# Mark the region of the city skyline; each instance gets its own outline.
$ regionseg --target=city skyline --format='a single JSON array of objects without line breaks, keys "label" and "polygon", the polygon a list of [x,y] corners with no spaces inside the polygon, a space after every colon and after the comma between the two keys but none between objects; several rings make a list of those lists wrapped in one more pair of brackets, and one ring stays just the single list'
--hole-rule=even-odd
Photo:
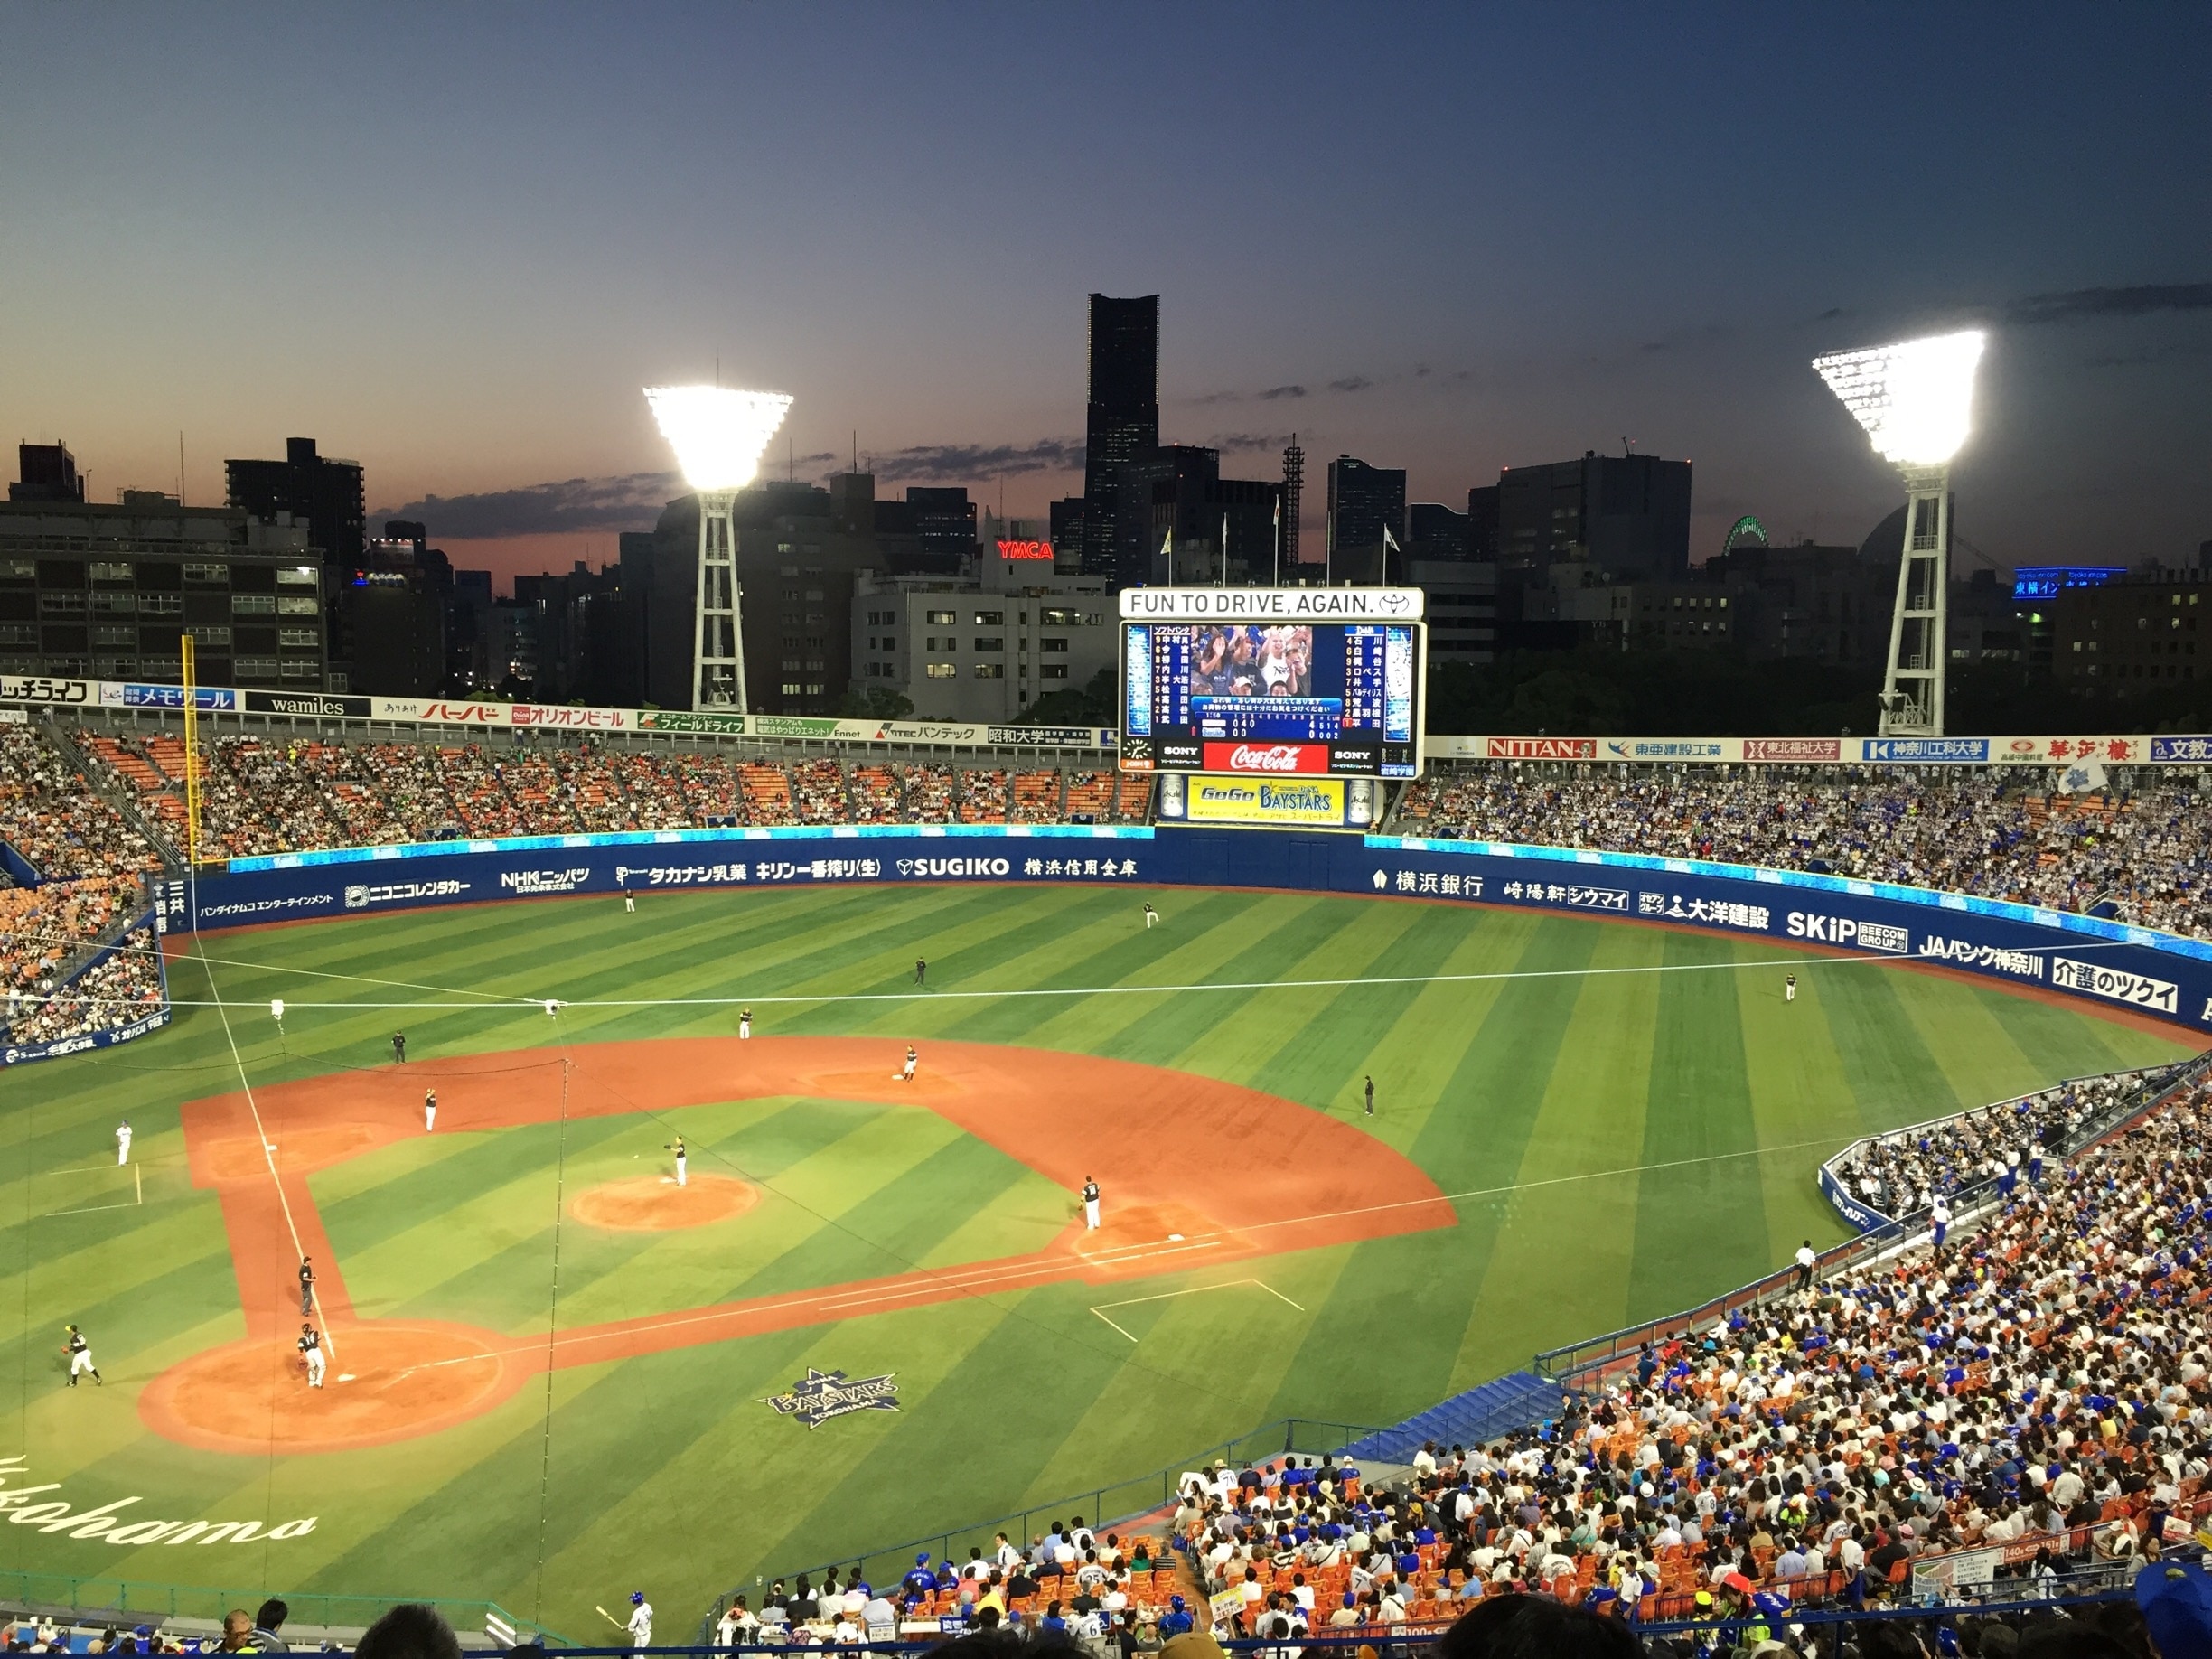
[{"label": "city skyline", "polygon": [[[1328,9],[1177,11],[1175,54],[1145,48],[1165,14],[664,9],[295,17],[272,10],[16,14],[0,74],[0,135],[16,163],[0,184],[0,267],[18,324],[0,438],[69,442],[102,500],[122,486],[175,489],[181,430],[187,499],[220,501],[225,458],[276,455],[293,435],[365,464],[371,515],[422,518],[458,563],[511,573],[611,557],[620,530],[649,528],[676,483],[639,389],[674,379],[773,387],[798,399],[764,473],[820,479],[858,453],[887,495],[910,483],[965,483],[983,506],[1032,518],[1082,487],[1086,294],[1159,295],[1161,439],[1222,448],[1224,473],[1269,477],[1293,429],[1317,472],[1340,453],[1409,472],[1409,500],[1454,502],[1507,467],[1623,446],[1697,464],[1692,557],[1706,558],[1742,511],[1783,537],[1854,542],[1892,507],[1893,481],[1807,367],[1813,355],[1966,320],[1992,329],[1974,436],[1958,462],[1962,563],[2185,558],[2212,531],[2212,249],[2201,77],[2212,24],[2197,14],[1884,14],[1832,22],[1732,11],[1666,25],[1602,11],[1405,12],[1356,32]],[[108,96],[88,101],[40,64],[98,63]],[[1944,87],[1932,105],[1905,74],[1905,40]]]}]

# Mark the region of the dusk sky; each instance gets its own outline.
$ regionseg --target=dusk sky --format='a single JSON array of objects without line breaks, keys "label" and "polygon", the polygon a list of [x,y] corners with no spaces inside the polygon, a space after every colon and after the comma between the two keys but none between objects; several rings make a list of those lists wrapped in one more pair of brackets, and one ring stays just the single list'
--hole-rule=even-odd
[{"label": "dusk sky", "polygon": [[794,395],[789,451],[801,477],[843,466],[854,435],[883,494],[912,483],[958,483],[1021,515],[1080,489],[1086,293],[1160,294],[1165,437],[1220,445],[1230,474],[1270,477],[1294,428],[1317,476],[1338,452],[1410,469],[1413,499],[1454,501],[1507,466],[1634,446],[1696,462],[1693,559],[1751,511],[1779,537],[1857,541],[1901,493],[1806,363],[1816,353],[1974,318],[1992,327],[1973,436],[1955,473],[1965,562],[2184,560],[2212,526],[2212,7],[1876,7],[655,5],[577,7],[12,6],[0,22],[0,438],[68,441],[102,499],[126,485],[175,489],[181,430],[189,500],[219,501],[225,455],[276,455],[294,433],[367,465],[370,511],[421,516],[458,563],[511,572],[605,558],[678,490],[639,389],[710,377]]}]

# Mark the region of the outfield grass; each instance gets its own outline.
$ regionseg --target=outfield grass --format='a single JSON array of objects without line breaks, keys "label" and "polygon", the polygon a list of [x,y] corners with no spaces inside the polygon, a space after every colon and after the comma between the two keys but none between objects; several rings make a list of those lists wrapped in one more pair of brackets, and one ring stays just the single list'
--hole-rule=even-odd
[{"label": "outfield grass", "polygon": [[[79,1508],[130,1494],[142,1518],[317,1519],[312,1534],[271,1544],[122,1548],[10,1527],[13,1565],[170,1582],[492,1598],[581,1636],[631,1588],[645,1588],[674,1638],[727,1586],[1139,1473],[1285,1414],[1381,1425],[1525,1361],[1532,1351],[1697,1300],[1842,1234],[1810,1178],[1819,1157],[1851,1138],[2081,1073],[2180,1055],[2187,1045],[2054,1004],[1870,959],[1839,963],[1692,933],[1470,907],[1274,894],[951,886],[645,896],[633,916],[614,903],[556,900],[209,936],[210,965],[172,963],[174,994],[204,1002],[211,971],[231,1018],[195,1007],[150,1040],[7,1073],[0,1117],[0,1444]],[[735,1030],[735,1008],[681,999],[749,998],[758,1032],[954,1038],[1104,1054],[1223,1078],[1357,1120],[1456,1195],[1458,1226],[1116,1286],[1064,1283],[558,1373],[460,1429],[373,1450],[270,1461],[185,1449],[142,1428],[136,1393],[164,1367],[244,1331],[218,1202],[185,1173],[177,1105],[237,1086],[230,1039],[256,1085],[386,1063],[394,1026],[407,1029],[409,1058]],[[318,1173],[313,1190],[361,1314],[541,1331],[554,1279],[554,1191],[648,1170],[680,1129],[699,1170],[743,1174],[766,1195],[746,1217],[699,1233],[562,1233],[562,1326],[1035,1250],[1065,1222],[1067,1194],[929,1112],[792,1097],[406,1140]],[[902,1409],[804,1429],[758,1403],[812,1366],[897,1374]],[[74,1318],[90,1334],[108,1386],[64,1391],[60,1327]],[[110,1168],[118,1115],[136,1127],[136,1176]],[[1267,1285],[1146,1302],[1143,1296],[1249,1276]],[[485,995],[569,1000],[564,1013],[478,1004]],[[914,957],[930,959],[930,993],[911,995]],[[1360,1118],[1361,1078],[1373,1073],[1378,1111]],[[1137,906],[1149,895],[1166,923],[1148,934]]]}]

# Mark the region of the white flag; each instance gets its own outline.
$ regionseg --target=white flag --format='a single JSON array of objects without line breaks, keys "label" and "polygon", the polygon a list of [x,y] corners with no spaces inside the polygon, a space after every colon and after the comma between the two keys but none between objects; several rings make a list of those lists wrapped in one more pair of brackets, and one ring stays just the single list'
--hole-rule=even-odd
[{"label": "white flag", "polygon": [[2077,763],[2063,771],[2059,780],[2059,790],[2067,794],[2087,792],[2103,792],[2106,783],[2106,774],[2101,764],[2093,759]]}]

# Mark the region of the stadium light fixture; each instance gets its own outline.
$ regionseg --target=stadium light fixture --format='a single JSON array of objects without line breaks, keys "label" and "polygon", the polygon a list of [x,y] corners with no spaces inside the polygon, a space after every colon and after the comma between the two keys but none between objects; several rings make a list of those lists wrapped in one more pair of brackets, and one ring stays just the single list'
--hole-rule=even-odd
[{"label": "stadium light fixture", "polygon": [[652,413],[699,505],[692,706],[696,708],[734,708],[742,715],[747,708],[741,621],[741,590],[736,578],[734,504],[736,494],[754,481],[764,446],[783,422],[793,398],[784,394],[696,385],[645,389]]},{"label": "stadium light fixture", "polygon": [[1819,357],[1812,366],[1864,428],[1876,452],[1900,470],[1907,490],[1906,529],[1879,726],[1880,736],[1940,737],[1944,731],[1950,512],[1949,464],[1972,432],[1973,382],[1987,342],[1983,331],[1969,330]]}]

